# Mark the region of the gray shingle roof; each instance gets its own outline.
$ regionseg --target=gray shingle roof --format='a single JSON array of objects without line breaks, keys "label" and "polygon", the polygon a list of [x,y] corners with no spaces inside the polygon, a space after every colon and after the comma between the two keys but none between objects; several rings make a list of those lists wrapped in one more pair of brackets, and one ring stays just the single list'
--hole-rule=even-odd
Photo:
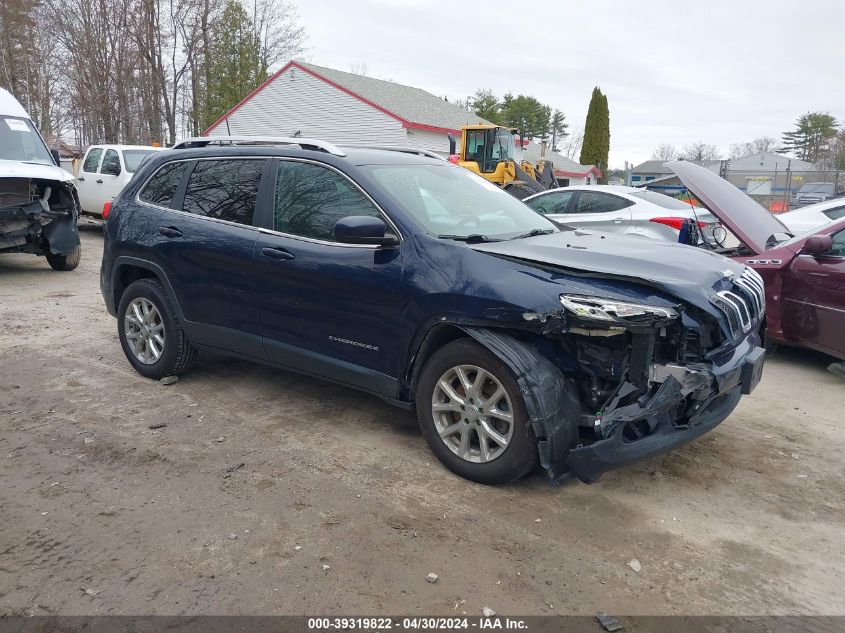
[{"label": "gray shingle roof", "polygon": [[[659,160],[648,160],[636,165],[633,169],[633,173],[660,174],[673,174],[671,170],[664,166],[665,161]],[[718,160],[707,160],[703,161],[691,161],[694,163],[705,167],[722,162]]]},{"label": "gray shingle roof", "polygon": [[392,82],[346,72],[297,61],[297,64],[335,83],[365,99],[412,123],[454,130],[459,130],[462,126],[489,122],[476,115],[421,89]]},{"label": "gray shingle roof", "polygon": [[[551,160],[555,170],[576,173],[586,173],[594,167],[591,165],[582,165],[571,159],[549,149],[545,151],[545,160]],[[535,142],[531,141],[523,149],[523,159],[533,163],[535,163],[541,159],[541,145]]]}]

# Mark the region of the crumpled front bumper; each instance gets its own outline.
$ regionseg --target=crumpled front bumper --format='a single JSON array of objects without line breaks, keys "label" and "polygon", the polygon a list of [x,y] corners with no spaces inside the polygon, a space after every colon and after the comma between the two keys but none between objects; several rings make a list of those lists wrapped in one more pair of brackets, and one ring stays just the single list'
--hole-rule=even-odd
[{"label": "crumpled front bumper", "polygon": [[28,252],[45,255],[47,251],[54,254],[68,254],[78,245],[80,241],[75,213],[58,213],[46,212],[40,202],[36,201],[27,205],[0,209],[0,252]]},{"label": "crumpled front bumper", "polygon": [[[761,378],[766,350],[758,346],[757,337],[750,337],[731,352],[723,364],[714,367],[712,374],[713,393],[703,400],[690,402],[686,417],[674,419],[672,413],[688,396],[673,377],[667,380],[649,402],[641,407],[639,415],[632,414],[628,420],[618,420],[604,438],[591,444],[571,449],[564,462],[566,477],[574,477],[586,483],[593,483],[606,471],[649,457],[665,453],[694,440],[717,426],[731,414],[743,394],[751,393]],[[626,438],[624,422],[637,419],[646,420],[651,430],[648,434],[633,440]]]}]

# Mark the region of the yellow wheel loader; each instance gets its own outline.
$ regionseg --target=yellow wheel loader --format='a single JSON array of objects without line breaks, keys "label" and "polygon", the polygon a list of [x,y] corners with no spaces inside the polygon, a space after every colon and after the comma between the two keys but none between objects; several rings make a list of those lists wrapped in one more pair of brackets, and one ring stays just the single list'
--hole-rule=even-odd
[{"label": "yellow wheel loader", "polygon": [[540,161],[536,166],[526,161],[517,164],[515,146],[515,134],[517,130],[497,126],[481,124],[463,127],[461,131],[460,148],[456,148],[456,139],[450,135],[450,160],[459,165],[476,173],[520,199],[556,186],[550,161]]}]

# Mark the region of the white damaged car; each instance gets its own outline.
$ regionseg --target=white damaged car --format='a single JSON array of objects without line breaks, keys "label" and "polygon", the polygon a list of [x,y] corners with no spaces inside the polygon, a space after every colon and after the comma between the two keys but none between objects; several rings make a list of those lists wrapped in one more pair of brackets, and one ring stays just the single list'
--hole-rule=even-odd
[{"label": "white damaged car", "polygon": [[72,175],[59,167],[57,157],[53,156],[22,106],[8,91],[0,88],[0,253],[22,252],[45,256],[51,267],[56,270],[67,271],[75,269],[80,261],[81,249],[77,223],[80,206]]}]

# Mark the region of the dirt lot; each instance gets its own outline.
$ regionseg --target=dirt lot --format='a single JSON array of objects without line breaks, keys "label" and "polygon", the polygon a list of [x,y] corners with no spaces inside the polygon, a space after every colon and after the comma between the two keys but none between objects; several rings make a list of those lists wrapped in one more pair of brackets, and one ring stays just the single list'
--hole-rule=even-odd
[{"label": "dirt lot", "polygon": [[[102,235],[87,229],[81,268],[71,273],[53,273],[44,260],[23,254],[0,257],[0,614],[401,613],[479,614],[485,605],[501,613],[640,614],[845,614],[845,476],[845,383],[825,371],[826,357],[783,349],[769,363],[762,384],[723,425],[694,444],[666,456],[610,474],[597,484],[550,487],[539,473],[516,485],[491,489],[462,480],[443,469],[431,456],[410,414],[346,388],[244,362],[203,356],[193,371],[171,387],[143,379],[130,368],[117,342],[115,321],[106,313],[97,287]],[[638,574],[625,564],[634,557],[642,563]],[[440,575],[435,585],[425,581],[429,571]]]}]

